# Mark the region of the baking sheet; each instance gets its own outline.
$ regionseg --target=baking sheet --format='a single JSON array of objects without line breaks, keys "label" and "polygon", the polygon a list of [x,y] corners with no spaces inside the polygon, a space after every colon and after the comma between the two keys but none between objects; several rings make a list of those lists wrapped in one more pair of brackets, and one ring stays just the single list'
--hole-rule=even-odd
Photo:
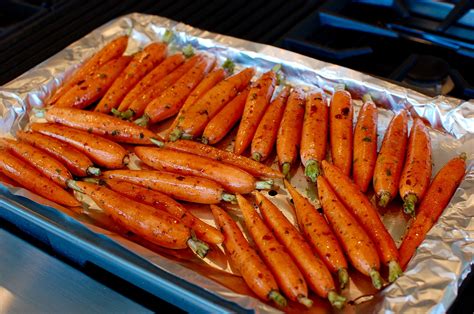
[{"label": "baking sheet", "polygon": [[[319,86],[330,94],[336,84],[345,84],[355,99],[369,91],[379,107],[379,144],[393,112],[407,107],[412,114],[421,116],[433,126],[431,133],[433,150],[434,174],[451,158],[465,151],[468,156],[466,177],[437,224],[432,229],[409,265],[403,277],[374,296],[369,281],[352,270],[350,288],[344,291],[353,305],[346,307],[345,312],[387,311],[432,312],[444,312],[455,299],[458,287],[469,271],[474,259],[474,161],[474,103],[441,96],[433,98],[349,69],[316,60],[277,48],[204,31],[160,17],[140,14],[132,14],[114,20],[93,32],[13,81],[0,88],[0,132],[5,136],[10,136],[30,122],[31,107],[42,107],[42,102],[75,67],[112,39],[124,34],[129,34],[131,38],[126,53],[131,54],[151,42],[160,40],[167,28],[173,30],[174,39],[170,48],[175,51],[188,44],[200,50],[205,50],[216,54],[221,62],[229,57],[237,63],[237,69],[246,66],[254,66],[260,72],[270,69],[276,64],[282,64],[284,77],[288,83]],[[57,209],[81,221],[94,231],[108,236],[134,252],[146,258],[161,268],[222,297],[259,312],[271,312],[277,310],[249,296],[250,292],[240,277],[231,274],[232,270],[219,248],[215,247],[203,263],[187,251],[173,251],[160,248],[133,238],[125,238],[117,234],[122,232],[109,224],[109,220],[93,206],[70,210],[54,205]],[[385,224],[398,244],[406,226],[406,219],[399,210],[400,204],[395,204],[381,213]],[[270,197],[293,222],[294,218],[287,193],[281,186],[281,182],[276,182],[278,194]],[[305,181],[301,166],[290,181],[304,194],[314,197],[314,187]],[[213,223],[209,210],[200,206],[187,204],[195,214],[209,223]],[[51,203],[20,188],[9,188],[10,192],[23,195],[38,202],[51,205]],[[316,297],[312,312],[325,312],[331,309],[326,302]],[[239,213],[234,206],[228,206],[230,211],[238,221]],[[288,310],[300,312],[305,309],[292,304]],[[225,147],[231,144],[231,135],[219,145]],[[355,101],[355,118],[360,107],[360,101]],[[141,245],[129,241],[138,241]]]}]

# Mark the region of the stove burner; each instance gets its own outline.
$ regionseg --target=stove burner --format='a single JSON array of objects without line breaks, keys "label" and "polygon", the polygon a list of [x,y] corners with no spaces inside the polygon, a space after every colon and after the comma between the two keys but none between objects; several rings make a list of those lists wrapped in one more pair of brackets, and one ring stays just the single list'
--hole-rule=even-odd
[{"label": "stove burner", "polygon": [[419,82],[423,84],[438,83],[444,81],[448,76],[450,67],[447,62],[439,58],[433,56],[427,55],[421,55],[416,58],[416,60],[407,73],[407,79],[414,82]]}]

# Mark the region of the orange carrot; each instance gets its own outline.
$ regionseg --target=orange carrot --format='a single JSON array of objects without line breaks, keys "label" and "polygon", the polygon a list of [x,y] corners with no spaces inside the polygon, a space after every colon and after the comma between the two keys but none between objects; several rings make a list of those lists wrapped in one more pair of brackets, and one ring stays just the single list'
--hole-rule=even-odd
[{"label": "orange carrot", "polygon": [[[165,77],[158,81],[133,100],[130,104],[127,110],[131,113],[132,116],[136,118],[142,116],[148,104],[156,98],[169,87],[171,86],[187,73],[202,57],[202,55],[196,55],[188,60],[173,71],[166,75]],[[129,114],[123,113],[127,116]]]},{"label": "orange carrot", "polygon": [[300,303],[310,308],[313,302],[308,297],[308,289],[303,276],[298,268],[286,251],[283,245],[281,245],[270,230],[265,224],[253,207],[245,198],[237,193],[236,197],[247,228],[262,258],[269,267],[283,292],[290,300]]},{"label": "orange carrot", "polygon": [[218,161],[235,166],[246,171],[254,176],[262,178],[283,178],[282,174],[277,170],[271,168],[246,157],[236,155],[231,152],[188,140],[179,140],[175,142],[168,142],[152,141],[160,147],[163,147],[179,151],[186,152]]},{"label": "orange carrot", "polygon": [[113,59],[90,74],[69,89],[62,97],[58,99],[54,106],[63,107],[86,108],[104,95],[116,79],[129,63],[132,57],[122,56],[117,59]]},{"label": "orange carrot", "polygon": [[280,92],[278,96],[272,101],[265,113],[258,126],[251,144],[251,155],[254,160],[259,161],[265,160],[270,154],[276,142],[278,129],[284,113],[287,100],[290,93],[290,86],[285,86]]},{"label": "orange carrot", "polygon": [[65,188],[67,181],[72,179],[72,176],[66,167],[65,167],[57,160],[45,152],[26,143],[4,138],[0,138],[0,147],[8,150],[14,155],[25,162],[29,164],[40,172],[45,176],[60,186]]},{"label": "orange carrot", "polygon": [[151,131],[143,127],[137,125],[131,122],[121,120],[121,119],[99,112],[95,112],[71,108],[66,108],[55,107],[48,109],[45,113],[45,117],[47,121],[62,124],[77,129],[89,132],[90,133],[100,135],[117,142],[146,145],[147,144],[152,144],[151,139],[157,137],[157,135]]},{"label": "orange carrot", "polygon": [[271,99],[276,84],[277,78],[275,71],[271,70],[262,75],[258,80],[253,83],[247,98],[243,114],[235,140],[234,151],[237,155],[241,155],[250,144],[260,121],[262,118]]},{"label": "orange carrot", "polygon": [[0,150],[0,172],[24,187],[29,190],[45,198],[62,205],[69,206],[80,206],[80,203],[70,194],[35,169],[5,150]]},{"label": "orange carrot", "polygon": [[112,108],[117,108],[128,92],[150,71],[163,60],[166,54],[167,45],[164,43],[152,43],[134,55],[133,58],[123,72],[118,77],[96,107],[95,111],[106,113],[110,112]]},{"label": "orange carrot", "polygon": [[353,110],[351,100],[351,96],[349,92],[344,90],[337,90],[333,95],[330,106],[329,124],[330,128],[330,136],[331,156],[334,164],[342,170],[348,177],[351,173],[353,136]]},{"label": "orange carrot", "polygon": [[375,164],[377,156],[377,125],[378,113],[375,105],[368,94],[363,97],[365,102],[365,103],[360,110],[354,133],[354,142],[353,146],[354,150],[353,155],[353,180],[359,187],[362,192],[366,192],[374,173]]},{"label": "orange carrot", "polygon": [[67,143],[85,154],[95,163],[100,166],[113,169],[114,168],[122,168],[125,164],[125,157],[127,156],[127,152],[123,147],[118,144],[106,139],[90,133],[73,129],[60,125],[45,123],[35,123],[30,126],[33,131],[46,135]]},{"label": "orange carrot", "polygon": [[219,68],[214,70],[201,81],[191,93],[187,98],[185,102],[177,116],[170,127],[168,129],[166,138],[168,138],[169,132],[175,129],[178,124],[178,122],[185,114],[194,104],[198,100],[212,88],[217,84],[223,80],[225,76],[225,69]]},{"label": "orange carrot", "polygon": [[237,93],[245,88],[254,74],[254,68],[248,68],[220,82],[211,89],[203,96],[188,110],[186,114],[182,115],[177,126],[170,134],[170,139],[174,141],[178,139],[183,135],[190,137],[195,137],[201,135],[205,127],[212,118],[233,98],[237,95]]},{"label": "orange carrot", "polygon": [[172,85],[165,90],[164,90],[162,94],[150,102],[145,109],[144,118],[149,119],[153,124],[176,115],[184,104],[185,100],[192,91],[201,81],[213,67],[215,63],[215,57],[211,55],[212,56],[207,56],[197,61],[192,68],[188,71],[178,80]]},{"label": "orange carrot", "polygon": [[251,175],[237,167],[219,162],[211,159],[183,152],[163,148],[143,147],[138,146],[134,150],[136,155],[140,158],[142,162],[155,169],[185,175],[191,175],[206,178],[218,182],[227,190],[233,193],[239,193],[246,194],[256,189],[270,189],[272,185],[272,181],[258,181]]},{"label": "orange carrot", "polygon": [[220,141],[232,128],[241,117],[244,110],[246,100],[249,93],[249,88],[246,88],[241,92],[232,100],[217,114],[211,119],[204,130],[202,137],[202,142],[206,144],[214,144]]},{"label": "orange carrot", "polygon": [[379,200],[379,206],[384,207],[397,195],[400,178],[405,158],[407,138],[407,122],[408,118],[405,110],[403,110],[394,117],[390,123],[386,132],[378,155],[374,172],[374,176],[373,180],[375,192]]},{"label": "orange carrot", "polygon": [[286,299],[279,293],[277,284],[273,276],[259,256],[252,247],[248,244],[239,228],[227,213],[218,206],[212,205],[210,206],[216,222],[220,227],[225,236],[224,245],[232,263],[241,274],[244,280],[251,290],[260,298],[267,301],[271,300],[281,307],[286,306]]},{"label": "orange carrot", "polygon": [[161,63],[157,66],[149,73],[128,93],[120,104],[118,108],[118,112],[123,112],[127,110],[134,101],[146,93],[151,88],[160,81],[166,76],[173,71],[181,64],[184,62],[185,58],[180,52],[171,56],[167,58]]},{"label": "orange carrot", "polygon": [[325,265],[313,252],[303,237],[273,203],[263,196],[260,192],[256,191],[256,196],[261,213],[264,220],[274,233],[277,238],[286,248],[302,272],[311,289],[320,296],[328,299],[333,306],[340,309],[345,305],[346,299],[336,293],[334,281],[329,271]]},{"label": "orange carrot", "polygon": [[304,117],[305,107],[305,93],[303,89],[297,87],[292,90],[287,102],[286,108],[281,122],[278,131],[276,146],[279,163],[282,169],[282,174],[288,177],[290,172],[291,166],[296,160],[301,139],[302,126]]},{"label": "orange carrot", "polygon": [[437,174],[433,180],[420,204],[416,217],[412,222],[407,232],[399,249],[401,266],[405,269],[419,245],[422,243],[426,235],[437,221],[451,199],[465,175],[466,161],[466,154],[462,153],[459,157],[452,158]]},{"label": "orange carrot", "polygon": [[235,202],[235,196],[231,194],[225,193],[223,187],[219,184],[213,181],[203,178],[191,176],[186,176],[170,173],[158,171],[144,170],[113,170],[104,172],[103,177],[111,179],[117,179],[137,184],[145,187],[154,190],[167,194],[176,199],[191,202],[205,204],[217,204],[221,201]]},{"label": "orange carrot", "polygon": [[378,255],[374,244],[362,227],[340,201],[327,181],[324,177],[320,176],[317,179],[317,185],[319,197],[322,206],[326,217],[333,230],[344,249],[352,264],[358,271],[367,276],[371,277],[373,286],[380,290],[382,286],[382,279],[379,273],[380,263]]},{"label": "orange carrot", "polygon": [[402,274],[398,261],[399,258],[397,249],[391,236],[386,229],[378,214],[376,209],[372,205],[367,197],[360,190],[356,184],[351,181],[349,177],[345,176],[339,168],[325,161],[322,162],[325,177],[337,195],[344,204],[359,221],[376,245],[382,262],[388,265],[389,269],[389,281],[393,282]]},{"label": "orange carrot", "polygon": [[0,180],[3,184],[4,183],[14,186],[17,186],[18,184],[7,176],[0,172]]},{"label": "orange carrot", "polygon": [[128,40],[128,36],[122,36],[117,38],[109,43],[99,51],[81,65],[71,76],[64,81],[62,85],[52,96],[46,103],[49,106],[54,104],[58,100],[75,85],[80,81],[85,79],[89,74],[97,70],[97,69],[111,60],[118,58],[122,55],[125,50],[127,46]]},{"label": "orange carrot", "polygon": [[188,247],[192,248],[199,256],[203,257],[206,255],[208,248],[205,244],[192,239],[189,229],[177,219],[171,215],[163,211],[144,204],[136,202],[102,186],[91,183],[78,181],[69,181],[70,187],[89,196],[101,209],[115,221],[128,230],[150,242],[171,249],[184,249]]},{"label": "orange carrot", "polygon": [[341,289],[345,287],[349,280],[349,276],[347,271],[348,265],[341,248],[335,236],[326,221],[323,215],[317,212],[316,208],[304,197],[286,180],[283,181],[292,198],[294,203],[294,207],[299,227],[306,239],[324,262],[330,271],[338,274]]},{"label": "orange carrot", "polygon": [[76,176],[83,177],[89,175],[100,175],[100,169],[96,168],[87,156],[68,144],[48,136],[43,135],[39,133],[18,131],[16,135],[21,140],[28,143],[33,146],[46,152],[64,164],[69,171]]},{"label": "orange carrot", "polygon": [[307,97],[301,141],[300,156],[302,163],[305,168],[305,174],[312,182],[316,182],[316,178],[320,173],[320,162],[325,159],[327,147],[328,129],[328,112],[329,110],[325,99],[320,91],[313,91]]},{"label": "orange carrot", "polygon": [[404,201],[404,211],[408,214],[414,215],[415,211],[415,206],[424,196],[429,185],[432,170],[431,143],[429,132],[421,119],[418,118],[414,120],[409,139],[406,162],[401,175],[399,190],[400,190],[400,195]]}]

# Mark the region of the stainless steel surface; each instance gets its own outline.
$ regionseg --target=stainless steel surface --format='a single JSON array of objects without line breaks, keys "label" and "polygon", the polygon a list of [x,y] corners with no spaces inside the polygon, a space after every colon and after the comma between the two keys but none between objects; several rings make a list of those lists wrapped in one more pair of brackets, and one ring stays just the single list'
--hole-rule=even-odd
[{"label": "stainless steel surface", "polygon": [[0,314],[11,313],[152,313],[147,309],[140,305],[92,279],[74,268],[51,256],[0,227]]}]

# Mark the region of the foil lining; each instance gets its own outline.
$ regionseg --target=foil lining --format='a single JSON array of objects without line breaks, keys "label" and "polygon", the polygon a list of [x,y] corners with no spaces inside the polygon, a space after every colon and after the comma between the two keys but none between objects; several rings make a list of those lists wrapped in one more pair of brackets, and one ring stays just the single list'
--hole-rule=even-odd
[{"label": "foil lining", "polygon": [[[362,73],[270,46],[203,31],[162,17],[139,14],[130,14],[112,21],[79,40],[49,59],[0,88],[0,131],[2,136],[13,136],[17,130],[25,128],[31,120],[36,120],[31,113],[33,107],[41,107],[43,102],[78,65],[112,39],[124,34],[130,34],[130,39],[126,54],[130,54],[142,48],[151,42],[160,40],[168,28],[175,34],[170,50],[177,50],[190,43],[195,49],[211,52],[218,56],[221,62],[227,58],[234,60],[238,69],[247,66],[252,66],[261,72],[281,63],[285,80],[289,83],[320,87],[329,94],[334,90],[335,85],[344,84],[356,99],[369,91],[379,107],[379,145],[393,113],[403,108],[409,109],[412,116],[419,115],[432,126],[431,133],[433,152],[433,175],[451,158],[464,151],[468,155],[466,176],[445,211],[417,251],[403,276],[380,292],[376,294],[367,279],[352,270],[350,287],[343,292],[351,301],[344,311],[349,313],[386,312],[441,313],[447,310],[456,297],[458,288],[471,269],[474,258],[474,101],[465,101],[442,96],[431,98],[419,93]],[[79,209],[69,209],[56,205],[24,189],[5,185],[12,194],[24,196],[42,204],[52,206],[59,211],[74,218],[73,222],[84,224],[94,232],[107,236],[133,252],[147,259],[161,269],[243,307],[261,313],[279,312],[275,308],[256,299],[226,259],[221,248],[215,247],[204,261],[197,260],[191,252],[166,250],[130,237],[125,237],[90,200],[84,199],[89,206]],[[396,203],[381,213],[384,223],[398,245],[406,229],[407,220],[400,211],[400,204]],[[269,197],[291,221],[295,221],[288,194],[282,187],[282,182],[276,182],[279,187],[277,195]],[[314,186],[307,183],[300,166],[290,182],[302,193],[314,198]],[[185,204],[193,213],[210,224],[214,223],[208,207]],[[330,306],[324,301],[314,296],[315,304],[308,312],[330,312]],[[226,209],[240,222],[239,211],[232,205]],[[291,312],[307,312],[302,308],[292,303],[287,310]],[[232,146],[231,135],[221,143],[221,147]],[[355,100],[356,116],[361,104],[359,100]],[[133,162],[130,167],[140,167],[139,163]]]}]

